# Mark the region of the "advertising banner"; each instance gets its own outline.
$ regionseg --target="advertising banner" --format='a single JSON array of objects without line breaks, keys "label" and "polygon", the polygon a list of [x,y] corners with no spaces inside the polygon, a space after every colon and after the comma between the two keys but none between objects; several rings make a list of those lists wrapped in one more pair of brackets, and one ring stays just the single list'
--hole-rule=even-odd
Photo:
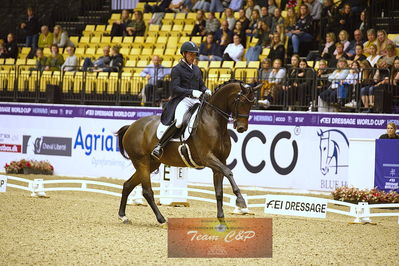
[{"label": "advertising banner", "polygon": [[[232,144],[232,148],[227,164],[233,172],[236,181],[239,185],[290,189],[330,191],[347,183],[349,138],[376,138],[385,132],[386,124],[391,121],[399,124],[399,115],[393,115],[314,113],[310,112],[282,112],[254,111],[250,113],[248,130],[241,134],[234,130],[231,124],[228,125]],[[80,106],[36,104],[1,103],[0,108],[0,167],[14,160],[29,159],[50,161],[54,166],[56,175],[83,177],[107,177],[127,179],[133,174],[133,167],[130,161],[123,158],[119,151],[118,140],[115,134],[122,126],[128,125],[140,118],[151,115],[161,115],[161,109],[155,108]],[[212,171],[206,168],[202,170],[188,169],[188,181],[213,184]]]},{"label": "advertising banner", "polygon": [[374,186],[381,190],[388,192],[393,190],[399,193],[399,158],[398,154],[399,146],[399,141],[395,140],[383,139],[376,140],[375,161],[375,171]]}]

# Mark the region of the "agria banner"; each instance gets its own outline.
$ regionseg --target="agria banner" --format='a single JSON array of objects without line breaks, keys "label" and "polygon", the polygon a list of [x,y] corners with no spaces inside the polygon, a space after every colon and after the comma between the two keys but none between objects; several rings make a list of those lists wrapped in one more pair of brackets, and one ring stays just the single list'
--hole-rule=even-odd
[{"label": "agria banner", "polygon": [[[239,185],[292,189],[330,191],[347,183],[349,138],[377,138],[385,132],[387,122],[399,122],[399,115],[348,114],[293,112],[277,112],[257,111],[251,113],[249,120],[249,129],[240,135],[229,125],[232,146],[232,150],[227,162],[234,174]],[[114,133],[121,127],[149,115],[160,115],[161,110],[156,108],[110,107],[1,103],[0,108],[0,166],[4,165],[12,160],[21,159],[49,160],[55,167],[55,174],[69,176],[108,177],[128,179],[134,171],[130,161],[124,159],[119,153],[118,140]],[[188,174],[189,182],[213,183],[212,172],[208,169],[201,170],[189,169]]]}]

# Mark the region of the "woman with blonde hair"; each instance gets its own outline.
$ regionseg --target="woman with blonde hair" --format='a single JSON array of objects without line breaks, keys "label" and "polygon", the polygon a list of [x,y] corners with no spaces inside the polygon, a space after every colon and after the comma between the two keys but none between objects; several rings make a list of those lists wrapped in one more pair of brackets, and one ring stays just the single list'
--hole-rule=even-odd
[{"label": "woman with blonde hair", "polygon": [[285,19],[284,24],[286,31],[287,32],[293,29],[295,25],[297,20],[297,16],[295,12],[293,7],[289,7],[288,9],[287,7],[287,17]]},{"label": "woman with blonde hair", "polygon": [[60,25],[56,25],[54,26],[53,35],[53,44],[57,45],[58,48],[63,48],[68,46],[73,47],[74,47],[74,44],[70,40],[66,31],[64,31]]},{"label": "woman with blonde hair", "polygon": [[387,124],[387,133],[380,136],[379,139],[399,139],[399,135],[396,133],[397,129],[397,125],[393,122],[391,122]]},{"label": "woman with blonde hair", "polygon": [[370,54],[367,58],[367,59],[372,67],[375,67],[376,63],[377,63],[381,56],[377,54],[377,49],[378,51],[377,45],[373,44],[372,43],[369,47],[369,50]]},{"label": "woman with blonde hair", "polygon": [[[347,31],[346,30],[342,30],[339,32],[338,39],[339,37],[339,42],[343,44],[343,49],[345,53],[346,53],[350,44],[349,39],[349,35]],[[336,49],[333,54],[336,55],[337,53]]]},{"label": "woman with blonde hair", "polygon": [[388,39],[387,34],[385,30],[378,30],[377,33],[377,54],[383,56],[385,56],[387,53],[387,45],[392,44],[394,43],[392,41]]},{"label": "woman with blonde hair", "polygon": [[259,100],[258,103],[262,106],[266,108],[269,107],[271,102],[276,103],[277,103],[281,102],[279,98],[281,90],[282,84],[284,81],[286,72],[285,68],[282,67],[282,61],[279,59],[275,59],[273,62],[273,67],[270,73],[268,78],[268,82],[263,84],[265,85],[261,87],[261,97],[265,100]]},{"label": "woman with blonde hair", "polygon": [[343,58],[339,59],[337,64],[337,68],[334,72],[329,75],[328,79],[331,83],[330,87],[326,90],[320,93],[320,98],[325,102],[329,103],[336,102],[337,98],[337,90],[340,83],[345,80],[349,73],[347,60]]}]

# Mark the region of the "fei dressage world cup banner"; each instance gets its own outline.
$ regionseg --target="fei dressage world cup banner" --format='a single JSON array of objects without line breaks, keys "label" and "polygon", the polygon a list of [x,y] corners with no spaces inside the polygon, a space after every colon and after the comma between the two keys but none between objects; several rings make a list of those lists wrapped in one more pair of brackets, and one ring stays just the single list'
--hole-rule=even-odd
[{"label": "fei dressage world cup banner", "polygon": [[393,190],[399,193],[399,157],[398,153],[399,149],[399,140],[383,139],[376,140],[375,169],[374,187],[387,192]]},{"label": "fei dressage world cup banner", "polygon": [[[385,132],[387,123],[392,122],[399,124],[399,115],[359,114],[317,113],[311,112],[286,112],[254,111],[250,113],[248,130],[241,134],[234,130],[232,124],[228,124],[232,145],[232,150],[227,162],[239,185],[284,189],[328,191],[347,184],[348,176],[348,155],[350,138],[362,138],[375,139]],[[84,106],[35,104],[0,103],[0,172],[4,171],[3,166],[13,160],[28,159],[50,161],[54,166],[56,175],[83,177],[109,177],[123,179],[128,179],[134,171],[132,164],[120,155],[116,133],[122,126],[130,124],[136,120],[149,115],[161,115],[161,108]],[[202,170],[188,169],[188,182],[213,184],[212,171],[206,168]],[[358,156],[368,156],[366,153]]]}]

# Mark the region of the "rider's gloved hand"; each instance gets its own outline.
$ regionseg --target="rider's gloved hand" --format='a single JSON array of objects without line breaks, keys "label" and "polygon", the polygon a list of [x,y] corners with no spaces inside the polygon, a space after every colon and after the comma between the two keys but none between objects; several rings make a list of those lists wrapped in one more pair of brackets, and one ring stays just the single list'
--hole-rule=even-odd
[{"label": "rider's gloved hand", "polygon": [[196,98],[200,98],[200,97],[202,94],[202,92],[198,90],[192,90],[192,96]]},{"label": "rider's gloved hand", "polygon": [[212,95],[212,91],[208,89],[204,92],[207,96],[211,96]]}]

